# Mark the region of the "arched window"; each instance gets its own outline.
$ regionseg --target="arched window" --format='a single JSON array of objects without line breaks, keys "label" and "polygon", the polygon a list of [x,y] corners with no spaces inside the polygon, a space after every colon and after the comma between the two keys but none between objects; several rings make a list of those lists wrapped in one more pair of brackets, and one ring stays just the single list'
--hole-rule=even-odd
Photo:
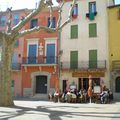
[{"label": "arched window", "polygon": [[116,92],[120,92],[120,76],[116,78],[115,84],[116,88],[115,86],[116,90],[115,88]]}]

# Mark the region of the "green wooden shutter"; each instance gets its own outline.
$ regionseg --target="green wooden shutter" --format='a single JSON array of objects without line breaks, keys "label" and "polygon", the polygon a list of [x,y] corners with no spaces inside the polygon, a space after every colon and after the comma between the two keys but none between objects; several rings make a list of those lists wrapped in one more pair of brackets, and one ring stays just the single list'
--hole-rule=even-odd
[{"label": "green wooden shutter", "polygon": [[96,37],[97,35],[97,27],[96,23],[91,23],[93,24],[89,24],[89,37]]},{"label": "green wooden shutter", "polygon": [[72,25],[71,28],[71,39],[78,38],[78,25]]},{"label": "green wooden shutter", "polygon": [[71,51],[70,54],[70,68],[73,69],[77,69],[78,67],[78,51]]},{"label": "green wooden shutter", "polygon": [[97,68],[97,50],[89,50],[89,68]]}]

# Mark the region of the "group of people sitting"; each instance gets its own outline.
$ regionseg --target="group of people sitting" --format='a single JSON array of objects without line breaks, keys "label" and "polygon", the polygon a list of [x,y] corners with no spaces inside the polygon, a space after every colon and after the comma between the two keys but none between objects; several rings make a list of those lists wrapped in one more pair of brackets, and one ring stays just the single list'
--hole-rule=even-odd
[{"label": "group of people sitting", "polygon": [[[76,103],[84,103],[89,102],[89,98],[90,100],[88,93],[85,89],[82,89],[78,91],[77,89],[72,89],[68,90],[65,90],[62,94],[61,91],[56,90],[54,93],[49,93],[48,98],[49,96],[49,100],[56,102],[61,102]],[[106,103],[110,103],[113,99],[113,93],[111,92],[112,91],[106,88],[103,88],[102,92],[99,94],[97,94],[97,101],[99,101],[99,103],[106,104]],[[96,99],[93,93],[92,100],[94,102],[96,102]]]},{"label": "group of people sitting", "polygon": [[86,90],[82,90],[78,91],[77,89],[72,89],[67,91],[66,89],[63,93],[57,91],[56,90],[54,94],[49,94],[49,99],[55,101],[56,102],[60,101],[61,102],[76,103],[78,103],[76,102],[82,103],[87,101],[87,94]]}]

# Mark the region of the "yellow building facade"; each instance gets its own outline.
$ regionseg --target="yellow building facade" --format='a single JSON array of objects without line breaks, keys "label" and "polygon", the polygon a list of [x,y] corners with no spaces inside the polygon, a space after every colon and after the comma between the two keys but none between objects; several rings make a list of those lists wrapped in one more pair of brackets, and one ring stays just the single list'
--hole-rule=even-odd
[{"label": "yellow building facade", "polygon": [[110,77],[110,82],[111,88],[114,94],[114,98],[118,100],[119,99],[120,101],[120,5],[114,5],[116,6],[112,6],[108,7],[108,24],[109,36],[108,47],[109,57],[109,61]]}]

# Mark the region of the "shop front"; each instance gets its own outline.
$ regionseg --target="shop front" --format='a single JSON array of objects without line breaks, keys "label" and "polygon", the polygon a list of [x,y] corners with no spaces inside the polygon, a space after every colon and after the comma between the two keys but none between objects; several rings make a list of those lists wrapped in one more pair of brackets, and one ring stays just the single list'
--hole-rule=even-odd
[{"label": "shop front", "polygon": [[101,92],[104,81],[105,73],[105,71],[77,71],[72,73],[72,77],[77,77],[78,79],[78,90],[82,90],[80,89],[85,90],[87,91],[89,87],[89,77],[91,74],[92,80],[92,88],[94,92]]}]

